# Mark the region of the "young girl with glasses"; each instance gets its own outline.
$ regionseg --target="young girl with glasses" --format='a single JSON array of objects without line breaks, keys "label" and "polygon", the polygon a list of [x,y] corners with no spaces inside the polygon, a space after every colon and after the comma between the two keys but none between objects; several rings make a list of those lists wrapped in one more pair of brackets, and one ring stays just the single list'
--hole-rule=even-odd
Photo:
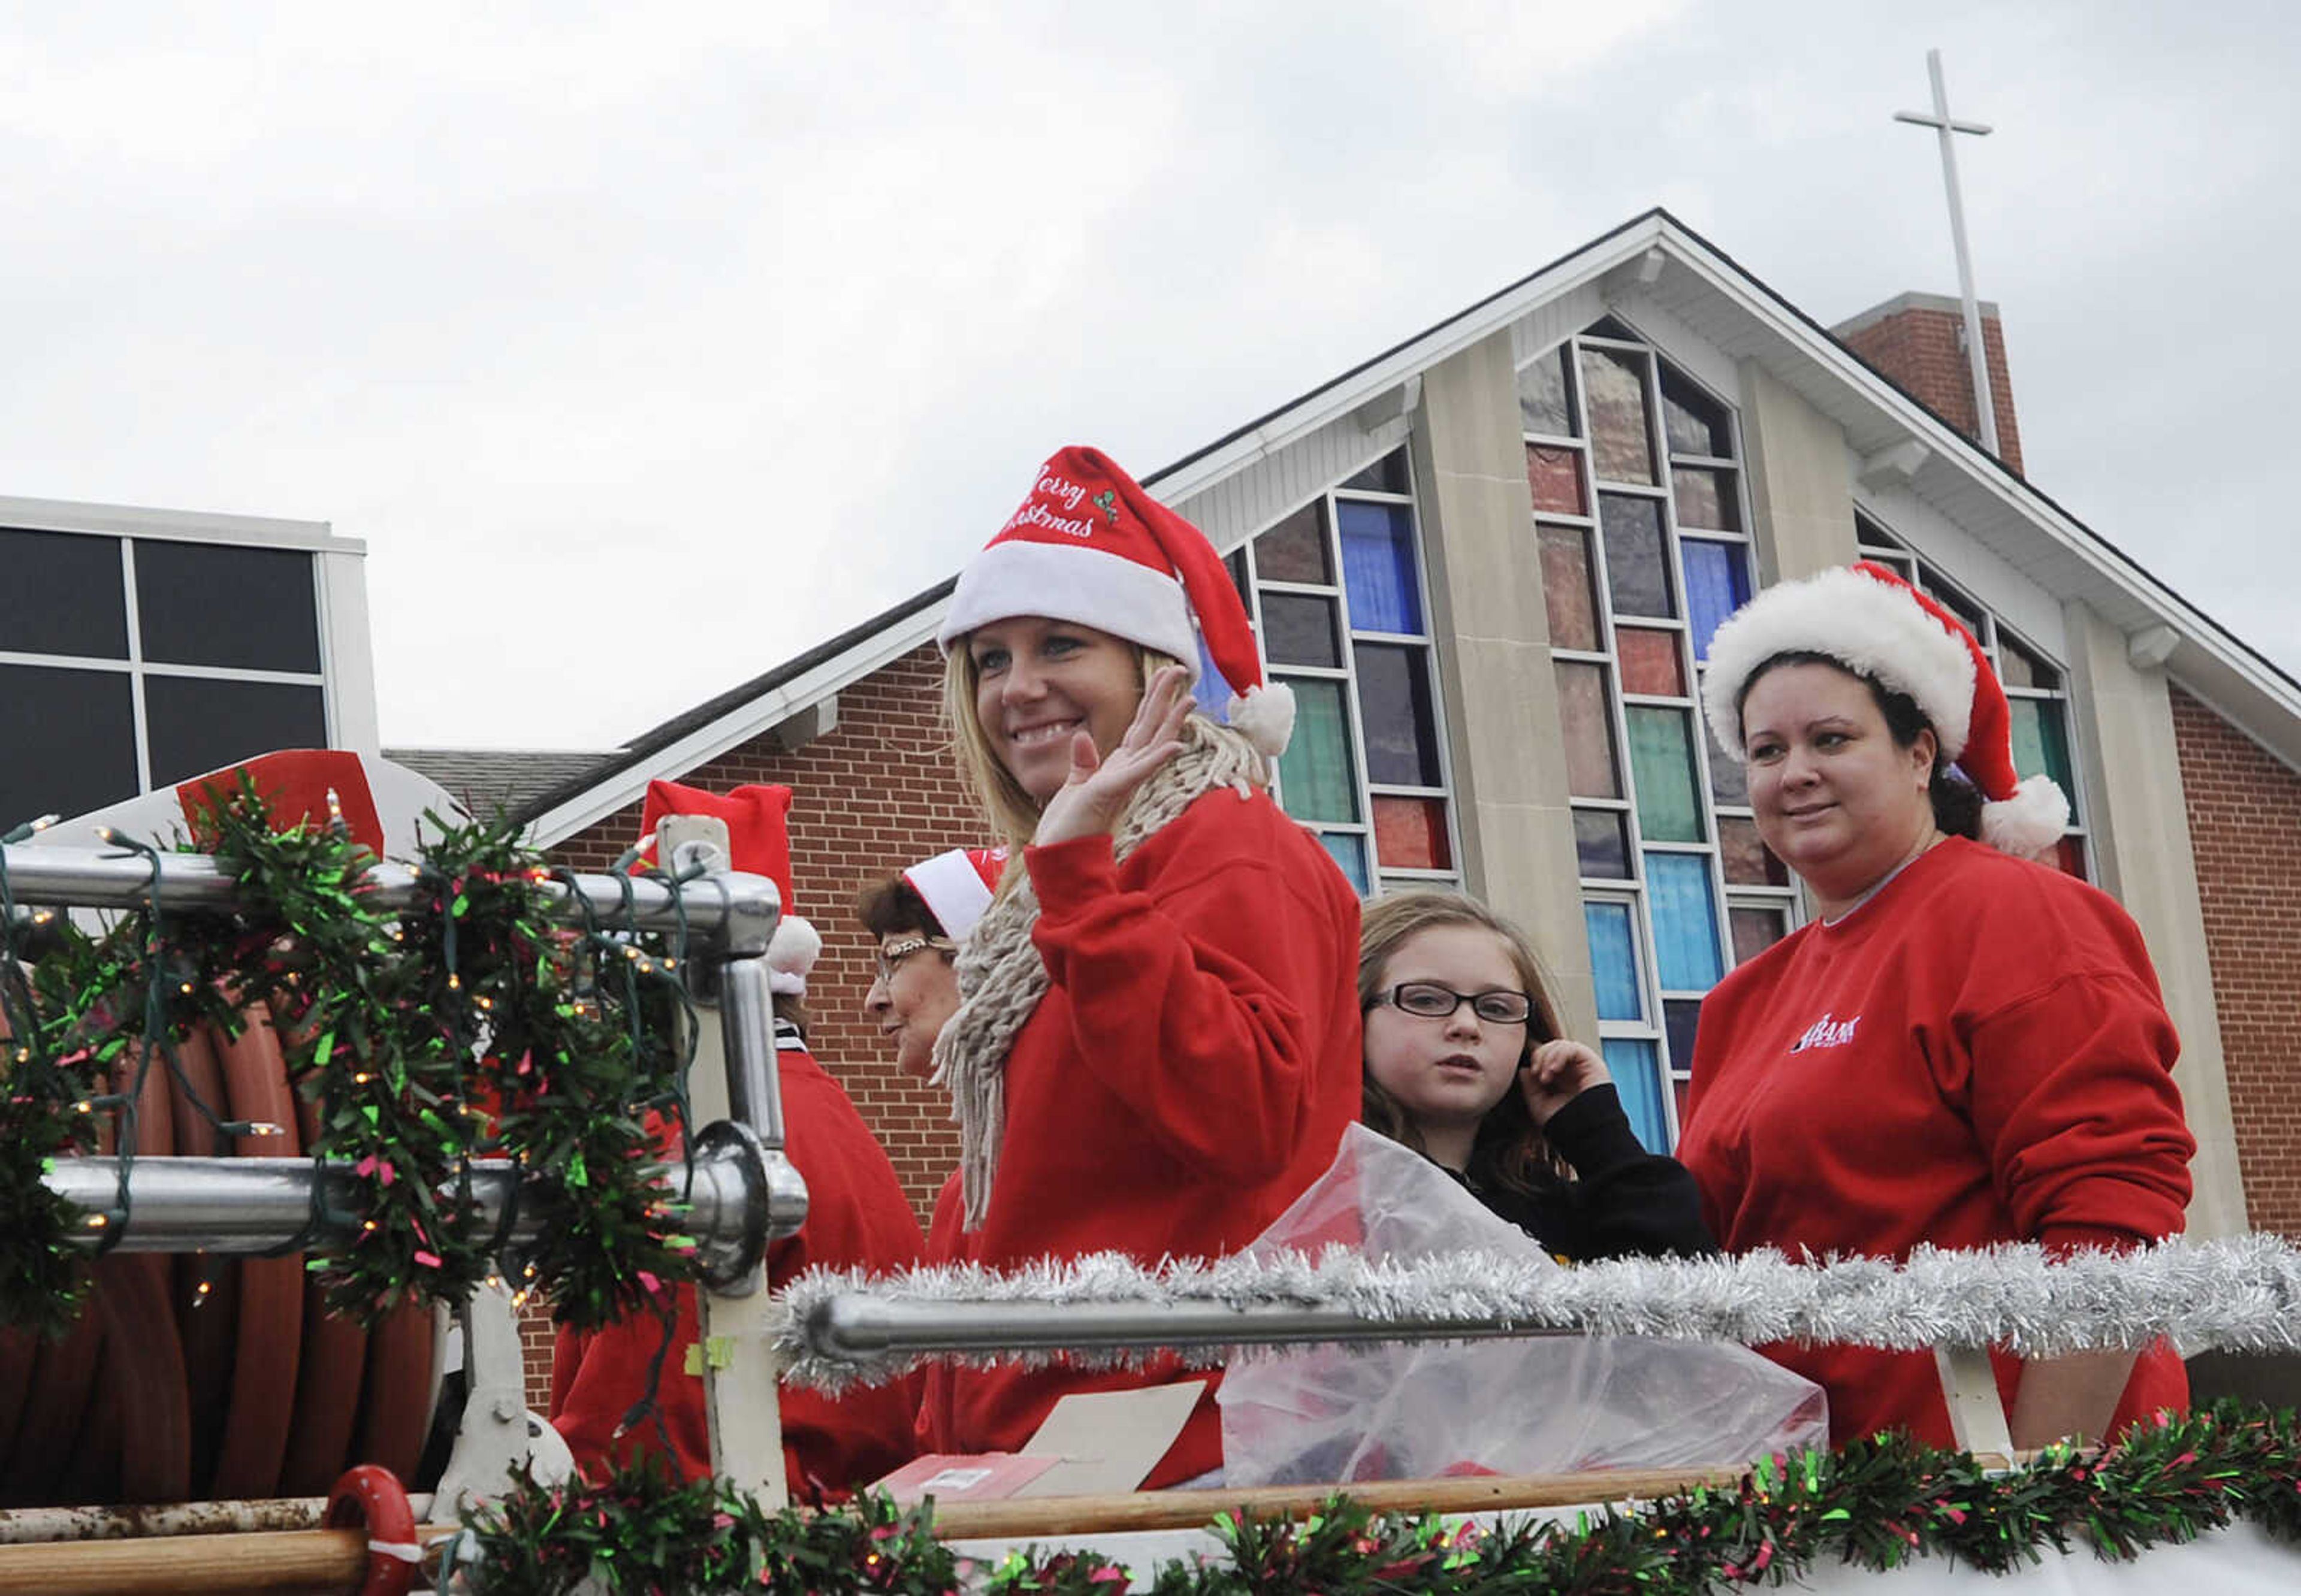
[{"label": "young girl with glasses", "polygon": [[1363,1117],[1368,1124],[1446,1169],[1488,1208],[1569,1262],[1640,1255],[1714,1253],[1692,1177],[1675,1159],[1648,1153],[1628,1124],[1602,1059],[1590,1048],[1560,1037],[1533,951],[1517,927],[1467,898],[1438,891],[1388,895],[1363,907],[1359,988],[1364,1023]]}]

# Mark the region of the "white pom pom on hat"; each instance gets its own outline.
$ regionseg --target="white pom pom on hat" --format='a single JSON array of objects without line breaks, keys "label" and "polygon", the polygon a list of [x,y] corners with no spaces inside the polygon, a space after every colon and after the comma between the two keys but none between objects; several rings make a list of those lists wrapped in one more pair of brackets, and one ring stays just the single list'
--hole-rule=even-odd
[{"label": "white pom pom on hat", "polygon": [[1821,655],[1912,698],[1934,729],[1944,758],[1954,762],[1983,796],[1982,840],[2003,851],[2029,855],[2059,840],[2071,814],[2066,796],[2047,774],[2016,775],[2012,746],[2010,709],[2001,684],[1973,634],[1952,614],[1890,570],[1867,561],[1769,588],[1719,626],[1711,641],[1703,693],[1705,717],[1717,747],[1736,763],[1744,762],[1739,700],[1758,668],[1783,653],[1805,652]]}]

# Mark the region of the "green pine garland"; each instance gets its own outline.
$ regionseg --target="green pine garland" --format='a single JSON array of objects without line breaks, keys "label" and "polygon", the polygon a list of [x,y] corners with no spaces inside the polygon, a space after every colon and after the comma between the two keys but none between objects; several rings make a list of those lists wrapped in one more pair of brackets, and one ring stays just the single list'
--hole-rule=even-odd
[{"label": "green pine garland", "polygon": [[293,1082],[317,1110],[310,1156],[360,1185],[356,1228],[315,1223],[299,1241],[331,1310],[369,1325],[406,1301],[458,1301],[489,1274],[507,1225],[482,1224],[468,1183],[469,1159],[491,1154],[512,1157],[528,1176],[524,1203],[540,1239],[511,1266],[523,1290],[546,1292],[560,1322],[592,1329],[644,1306],[658,1308],[696,1272],[694,1243],[665,1213],[648,1111],[680,1104],[693,1037],[661,939],[620,939],[556,924],[546,911],[550,872],[506,818],[436,829],[416,867],[432,891],[396,922],[374,905],[373,859],[337,825],[274,830],[260,796],[244,776],[236,791],[216,794],[201,829],[241,889],[236,910],[191,913],[147,904],[95,938],[53,916],[34,961],[0,873],[0,990],[13,1045],[0,1063],[0,1325],[61,1332],[84,1302],[87,1228],[120,1233],[127,1198],[105,1215],[72,1214],[40,1179],[56,1156],[95,1150],[101,1110],[112,1115],[123,1163],[135,1156],[134,1101],[154,1068],[178,1069],[174,1049],[198,1023],[237,1036],[249,1007],[269,1005]]},{"label": "green pine garland", "polygon": [[[1161,1565],[1147,1581],[1155,1596],[1713,1596],[1742,1586],[1780,1583],[1837,1563],[1882,1571],[1935,1556],[1998,1575],[2079,1547],[2121,1560],[2242,1518],[2288,1543],[2301,1543],[2301,1431],[2292,1416],[2229,1403],[2129,1433],[2101,1450],[2049,1450],[2029,1466],[1992,1474],[1971,1458],[1886,1433],[1835,1452],[1815,1450],[1760,1461],[1736,1486],[1699,1488],[1638,1509],[1584,1512],[1570,1525],[1513,1516],[1491,1531],[1422,1514],[1375,1513],[1339,1494],[1301,1522],[1225,1514],[1211,1527],[1226,1550],[1222,1560]],[[558,1596],[589,1576],[605,1592],[759,1590],[829,1596],[869,1592],[950,1596],[966,1572],[995,1596],[1116,1596],[1132,1575],[1121,1563],[1091,1551],[1018,1551],[992,1569],[962,1569],[932,1533],[932,1514],[871,1496],[843,1510],[766,1512],[730,1484],[674,1485],[645,1465],[599,1483],[545,1487],[521,1474],[503,1497],[476,1511],[464,1533],[479,1592]]]}]

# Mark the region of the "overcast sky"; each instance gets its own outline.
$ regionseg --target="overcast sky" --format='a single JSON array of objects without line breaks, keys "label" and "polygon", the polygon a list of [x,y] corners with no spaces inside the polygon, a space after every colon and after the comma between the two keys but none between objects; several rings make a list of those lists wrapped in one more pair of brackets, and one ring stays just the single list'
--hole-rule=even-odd
[{"label": "overcast sky", "polygon": [[1874,4],[1854,0],[1413,0],[1408,4],[905,4],[155,5],[0,6],[0,493],[323,520],[366,543],[381,724],[387,744],[608,748],[948,575],[1000,523],[1054,447],[1093,441],[1144,474],[1659,203],[1825,323],[1906,289],[1956,291],[1934,139],[1890,116],[1926,104],[1925,48],[1944,48],[1954,111],[1997,128],[1960,148],[1979,291],[2002,304],[2029,475],[2070,509],[2289,670],[2300,669],[2290,294],[2301,174],[2301,7],[2275,2]]}]

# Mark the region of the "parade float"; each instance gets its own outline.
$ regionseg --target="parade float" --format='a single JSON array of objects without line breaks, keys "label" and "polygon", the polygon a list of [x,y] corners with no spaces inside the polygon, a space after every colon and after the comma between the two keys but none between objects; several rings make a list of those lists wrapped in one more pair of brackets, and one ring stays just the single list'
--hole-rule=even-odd
[{"label": "parade float", "polygon": [[[505,825],[442,815],[405,840],[389,836],[361,773],[321,764],[274,790],[257,768],[185,796],[186,852],[117,823],[101,837],[10,835],[0,853],[8,1086],[0,1127],[0,1591],[576,1590],[1371,1592],[1704,1591],[1790,1579],[1827,1589],[2011,1573],[2062,1588],[2286,1590],[2301,1573],[2301,1432],[2289,1417],[2228,1406],[2129,1433],[2110,1449],[2012,1457],[1983,1348],[2045,1355],[2147,1342],[2261,1351],[2300,1345],[2301,1255],[2266,1237],[2049,1263],[2031,1249],[1804,1266],[1776,1258],[1574,1267],[1486,1251],[1386,1259],[1348,1248],[1142,1266],[1112,1255],[1012,1277],[926,1268],[880,1280],[812,1275],[778,1296],[763,1290],[766,1248],[805,1222],[807,1194],[784,1156],[765,954],[779,913],[772,882],[727,871],[707,823],[667,822],[654,874],[581,875],[548,867]],[[1184,1356],[1209,1366],[1275,1347],[1384,1346],[1595,1336],[1745,1346],[1799,1338],[1937,1351],[1964,1450],[1947,1454],[1887,1439],[1685,1467],[1386,1480],[1371,1466],[1297,1484],[902,1505],[882,1494],[833,1507],[790,1501],[776,1415],[779,1382],[837,1387],[899,1376],[925,1360]],[[536,1292],[574,1327],[654,1311],[692,1282],[716,1481],[682,1485],[645,1467],[581,1482],[527,1413],[514,1308]],[[411,1495],[444,1386],[463,1389],[436,1482]],[[677,1162],[657,1164],[649,1118],[692,1127]],[[458,1377],[441,1376],[443,1325],[461,1346]]]}]

